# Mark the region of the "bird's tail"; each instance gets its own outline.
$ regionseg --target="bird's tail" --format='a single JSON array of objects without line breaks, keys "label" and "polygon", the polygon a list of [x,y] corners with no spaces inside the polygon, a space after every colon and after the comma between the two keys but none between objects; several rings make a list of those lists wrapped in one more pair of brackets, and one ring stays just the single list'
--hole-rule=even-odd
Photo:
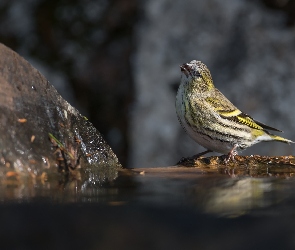
[{"label": "bird's tail", "polygon": [[295,142],[292,141],[288,139],[286,139],[282,137],[268,133],[268,134],[273,140],[289,144],[291,143],[295,143]]}]

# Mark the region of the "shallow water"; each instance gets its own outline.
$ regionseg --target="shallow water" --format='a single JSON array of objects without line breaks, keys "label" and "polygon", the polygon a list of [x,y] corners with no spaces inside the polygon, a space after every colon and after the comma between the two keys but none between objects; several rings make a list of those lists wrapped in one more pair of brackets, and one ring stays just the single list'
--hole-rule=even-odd
[{"label": "shallow water", "polygon": [[[17,177],[13,176],[0,183],[0,196],[1,200],[0,211],[1,224],[0,228],[3,237],[2,246],[12,246],[12,248],[33,249],[37,241],[48,249],[80,247],[92,249],[178,249],[182,248],[191,249],[271,249],[295,249],[295,219],[295,179],[289,171],[275,176],[241,175],[222,169],[208,169],[177,167],[167,167],[163,168],[137,169],[124,169],[119,171],[117,180],[106,183],[96,182],[92,180],[83,180],[84,174],[66,177],[62,175],[51,176],[47,180]],[[18,241],[10,240],[9,235],[13,235]]]},{"label": "shallow water", "polygon": [[[119,205],[138,204],[158,206],[176,206],[193,208],[203,213],[229,217],[242,215],[263,210],[265,215],[272,212],[274,206],[278,209],[288,209],[288,204],[295,204],[295,179],[290,171],[283,173],[261,177],[235,174],[233,170],[227,171],[216,169],[205,170],[200,168],[172,167],[163,168],[135,169],[124,169],[119,171],[118,176],[115,180],[103,183],[99,179],[96,181],[88,175],[79,174],[66,176],[62,174],[52,176],[48,179],[15,176],[11,176],[0,183],[0,198],[2,202],[15,201],[19,202],[42,201],[57,203],[96,203],[106,205]],[[289,207],[290,213],[293,213],[293,207]]]}]

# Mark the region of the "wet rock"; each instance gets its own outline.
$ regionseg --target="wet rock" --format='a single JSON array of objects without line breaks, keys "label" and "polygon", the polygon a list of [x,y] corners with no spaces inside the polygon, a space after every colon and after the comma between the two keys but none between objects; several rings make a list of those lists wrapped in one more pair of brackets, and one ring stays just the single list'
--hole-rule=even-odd
[{"label": "wet rock", "polygon": [[18,178],[25,176],[47,179],[53,174],[73,174],[79,179],[88,183],[98,183],[116,178],[118,170],[121,166],[116,156],[97,130],[89,121],[59,95],[54,87],[34,68],[24,59],[1,43],[0,45],[0,167],[0,178]]},{"label": "wet rock", "polygon": [[295,172],[295,156],[268,156],[252,155],[250,156],[235,156],[234,160],[225,161],[225,156],[216,156],[195,158],[182,158],[177,164],[178,166],[183,167],[192,167],[197,168],[205,172],[218,172],[224,174],[239,176],[265,177],[274,176],[294,176]]}]

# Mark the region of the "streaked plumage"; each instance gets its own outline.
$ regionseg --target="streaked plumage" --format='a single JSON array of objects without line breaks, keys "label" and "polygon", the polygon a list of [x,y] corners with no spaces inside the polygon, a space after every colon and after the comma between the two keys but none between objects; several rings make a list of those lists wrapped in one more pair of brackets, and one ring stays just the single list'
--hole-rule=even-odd
[{"label": "streaked plumage", "polygon": [[292,141],[270,133],[268,130],[283,132],[255,120],[235,107],[219,90],[214,87],[213,81],[209,70],[202,62],[194,60],[189,63],[184,64],[180,66],[182,74],[181,81],[176,98],[176,110],[178,118],[182,126],[189,135],[198,143],[204,147],[209,151],[213,151],[232,156],[237,154],[237,150],[242,150],[262,141],[278,141],[286,143],[292,143]]}]

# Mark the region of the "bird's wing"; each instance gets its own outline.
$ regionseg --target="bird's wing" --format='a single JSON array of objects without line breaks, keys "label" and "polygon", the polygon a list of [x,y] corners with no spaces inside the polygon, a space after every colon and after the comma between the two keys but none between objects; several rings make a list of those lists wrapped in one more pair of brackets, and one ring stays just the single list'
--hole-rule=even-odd
[{"label": "bird's wing", "polygon": [[213,94],[206,98],[206,102],[223,118],[235,121],[236,122],[243,124],[255,129],[262,130],[271,130],[275,131],[282,132],[282,131],[264,124],[260,122],[255,120],[251,117],[245,113],[244,113],[234,106],[218,89],[215,89]]},{"label": "bird's wing", "polygon": [[262,127],[263,129],[276,131],[280,132],[284,132],[283,131],[269,126],[263,123],[253,119],[254,122]]},{"label": "bird's wing", "polygon": [[248,125],[249,127],[261,130],[271,130],[275,131],[282,132],[282,131],[275,128],[269,126],[265,124],[255,120],[253,118],[246,114],[242,112],[241,114],[237,115],[237,117],[240,123],[242,123]]}]

